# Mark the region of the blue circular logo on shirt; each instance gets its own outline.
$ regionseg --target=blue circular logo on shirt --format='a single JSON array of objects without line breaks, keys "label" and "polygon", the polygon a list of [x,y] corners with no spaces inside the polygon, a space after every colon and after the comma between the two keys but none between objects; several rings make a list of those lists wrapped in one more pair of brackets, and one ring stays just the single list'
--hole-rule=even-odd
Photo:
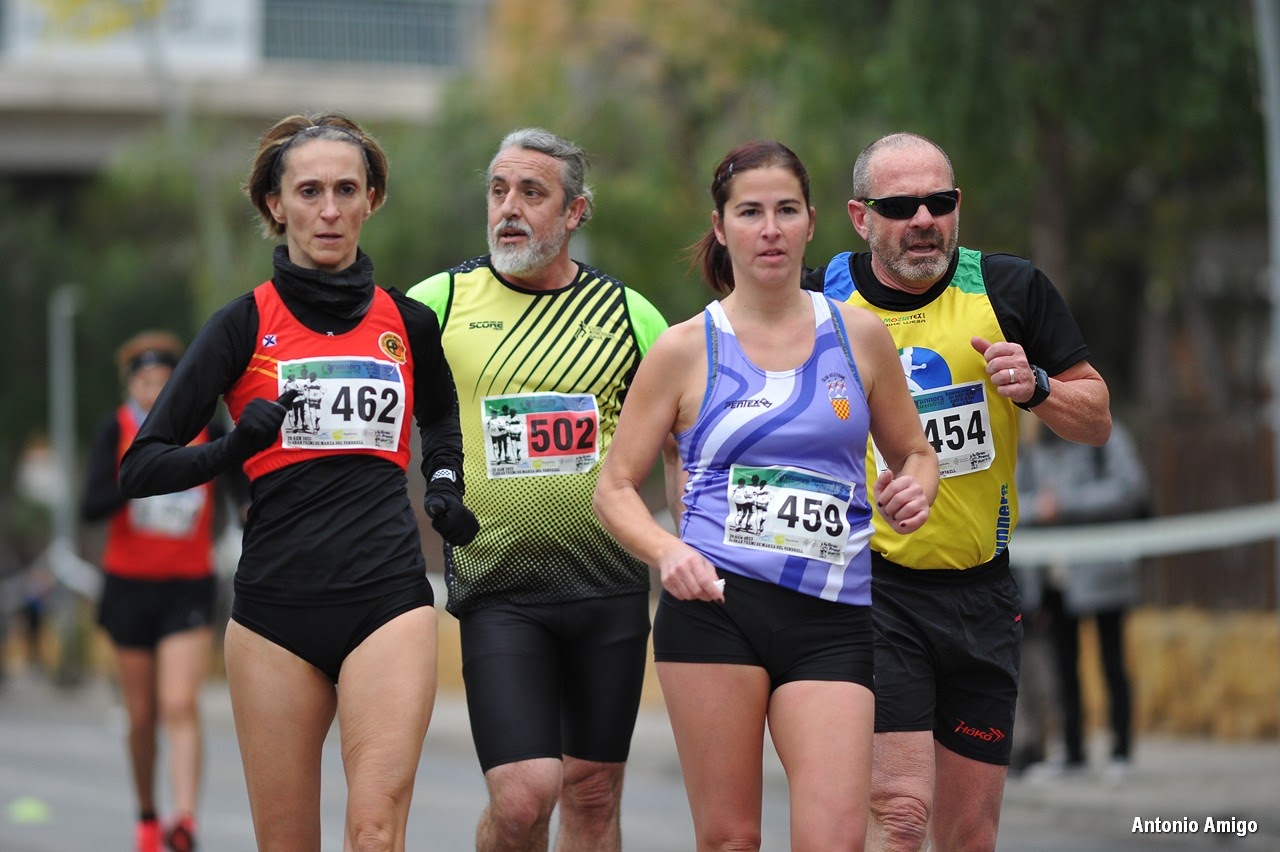
[{"label": "blue circular logo on shirt", "polygon": [[943,358],[936,352],[924,347],[916,346],[899,349],[899,357],[907,382],[909,390],[914,393],[929,389],[947,386],[953,383],[949,367]]}]

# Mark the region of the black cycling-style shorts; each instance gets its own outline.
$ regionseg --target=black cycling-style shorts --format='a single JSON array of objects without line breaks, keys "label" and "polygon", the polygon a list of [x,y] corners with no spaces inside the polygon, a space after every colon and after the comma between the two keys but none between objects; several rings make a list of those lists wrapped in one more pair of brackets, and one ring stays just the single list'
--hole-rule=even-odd
[{"label": "black cycling-style shorts", "polygon": [[650,625],[648,593],[642,593],[553,604],[493,604],[461,614],[459,619],[464,681],[473,739],[482,770],[529,759],[570,757],[597,762],[626,762],[642,693]]},{"label": "black cycling-style shorts", "polygon": [[655,617],[654,634],[655,661],[661,662],[724,663],[760,666],[768,672],[772,689],[793,681],[837,681],[857,683],[873,689],[873,657],[870,607],[833,602],[723,570],[718,575],[725,580],[724,604],[699,600],[680,600],[663,590]]},{"label": "black cycling-style shorts", "polygon": [[423,575],[420,582],[370,599],[322,605],[270,603],[246,600],[239,596],[233,601],[231,619],[313,665],[337,684],[343,660],[362,642],[382,626],[400,615],[417,608],[434,605],[434,594],[427,577]]},{"label": "black cycling-style shorts", "polygon": [[117,647],[152,650],[165,638],[170,635],[211,625],[216,594],[216,579],[212,576],[194,579],[146,580],[119,577],[108,573],[105,577],[98,608],[98,622]]},{"label": "black cycling-style shorts", "polygon": [[876,698],[876,732],[932,731],[937,742],[961,756],[993,765],[1009,765],[1018,685],[1023,628],[1019,590],[1010,571],[1007,552],[987,563],[967,570],[915,570],[896,565],[873,553],[872,595],[875,632]]}]

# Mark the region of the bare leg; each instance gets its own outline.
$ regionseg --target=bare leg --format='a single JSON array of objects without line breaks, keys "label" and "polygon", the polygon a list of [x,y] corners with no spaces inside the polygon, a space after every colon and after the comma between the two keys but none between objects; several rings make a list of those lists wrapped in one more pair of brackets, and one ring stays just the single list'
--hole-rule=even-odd
[{"label": "bare leg", "polygon": [[626,763],[608,763],[582,760],[566,756],[564,760],[563,783],[559,801],[560,815],[556,846],[557,852],[618,852],[621,848],[621,797]]},{"label": "bare leg", "polygon": [[202,764],[202,734],[199,709],[200,690],[207,674],[212,648],[212,629],[208,626],[167,636],[157,647],[159,711],[169,748],[169,768],[175,808],[178,814],[194,816],[198,803]]},{"label": "bare leg", "polygon": [[657,663],[657,669],[674,735],[693,821],[698,852],[726,849],[759,850],[763,772],[763,739],[770,684],[765,670],[755,666],[723,664]]},{"label": "bare leg", "polygon": [[320,789],[322,747],[337,709],[336,687],[317,668],[232,620],[227,627],[224,649],[231,701],[259,852],[321,852]]},{"label": "bare leg", "polygon": [[157,658],[154,650],[116,646],[117,673],[127,721],[127,746],[136,801],[140,813],[154,813],[156,808],[155,793],[155,765],[157,750]]},{"label": "bare leg", "polygon": [[545,852],[549,845],[549,823],[561,788],[562,776],[562,762],[553,758],[540,758],[496,766],[484,773],[490,800],[477,825],[476,847],[479,852]]},{"label": "bare leg", "polygon": [[873,750],[870,818],[867,837],[867,848],[876,852],[916,852],[924,848],[928,835],[928,826],[934,800],[935,755],[932,731],[879,733],[873,736]]},{"label": "bare leg", "polygon": [[791,852],[834,852],[838,850],[862,851],[865,842],[870,784],[874,697],[868,688],[854,683],[833,681],[802,681],[783,684],[772,695],[769,712],[769,729],[788,778],[790,797]]},{"label": "bare leg", "polygon": [[940,852],[991,852],[995,847],[1007,767],[985,763],[966,758],[939,745],[936,749],[937,781],[936,803],[930,831],[934,846]]},{"label": "bare leg", "polygon": [[437,613],[434,607],[422,606],[395,617],[366,638],[344,661],[338,687],[338,715],[348,792],[344,849],[348,852],[377,849],[405,852],[408,816],[423,743],[432,714],[437,686]]}]

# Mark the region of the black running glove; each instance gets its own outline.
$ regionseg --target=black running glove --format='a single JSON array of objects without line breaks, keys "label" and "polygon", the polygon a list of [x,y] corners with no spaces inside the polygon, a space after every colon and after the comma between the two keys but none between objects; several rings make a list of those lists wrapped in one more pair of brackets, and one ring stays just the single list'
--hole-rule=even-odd
[{"label": "black running glove", "polygon": [[226,438],[229,457],[237,463],[242,463],[253,455],[270,447],[278,436],[289,407],[298,395],[297,390],[287,390],[275,401],[259,398],[252,399],[245,407],[236,425]]},{"label": "black running glove", "polygon": [[432,518],[432,526],[447,543],[456,546],[466,545],[475,538],[480,528],[479,523],[474,515],[464,504],[452,471],[443,469],[436,471],[427,488],[424,500],[424,508],[428,516]]}]

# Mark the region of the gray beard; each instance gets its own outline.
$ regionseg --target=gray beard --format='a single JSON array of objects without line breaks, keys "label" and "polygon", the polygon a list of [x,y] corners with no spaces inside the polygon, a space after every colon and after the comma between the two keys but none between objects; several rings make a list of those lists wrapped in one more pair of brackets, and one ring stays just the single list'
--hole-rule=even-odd
[{"label": "gray beard", "polygon": [[491,233],[489,238],[490,260],[493,267],[500,274],[519,277],[527,276],[546,268],[558,254],[566,235],[562,226],[557,232],[542,239],[531,237],[524,247],[513,248],[499,245]]},{"label": "gray beard", "polygon": [[546,265],[548,258],[542,257],[538,245],[530,244],[520,248],[508,248],[500,246],[490,246],[491,262],[496,271],[504,275],[521,276],[538,270]]}]

